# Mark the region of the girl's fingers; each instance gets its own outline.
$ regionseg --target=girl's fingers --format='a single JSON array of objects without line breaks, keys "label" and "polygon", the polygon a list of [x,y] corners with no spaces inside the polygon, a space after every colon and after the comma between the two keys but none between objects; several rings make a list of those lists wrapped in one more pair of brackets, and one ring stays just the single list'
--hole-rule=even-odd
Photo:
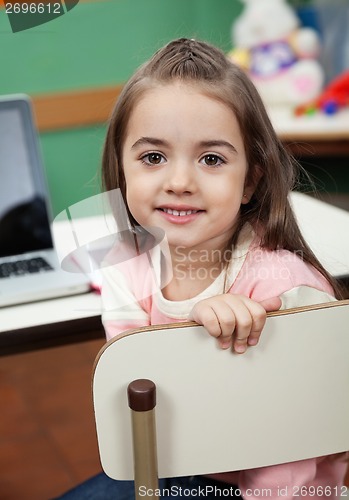
[{"label": "girl's fingers", "polygon": [[260,302],[261,303],[252,302],[253,314],[253,325],[249,337],[248,341],[248,345],[255,346],[258,342],[266,321],[266,312],[271,311],[278,310],[281,306],[281,299],[278,297],[273,297]]},{"label": "girl's fingers", "polygon": [[247,348],[247,342],[252,330],[253,324],[253,318],[251,312],[247,306],[242,302],[239,307],[235,309],[236,325],[233,342],[233,347],[235,352],[241,353],[245,352]]},{"label": "girl's fingers", "polygon": [[280,297],[276,296],[262,301],[260,303],[267,312],[279,310],[281,306],[282,303]]},{"label": "girl's fingers", "polygon": [[266,321],[266,313],[265,309],[256,302],[253,306],[253,313],[252,311],[253,322],[248,340],[248,345],[252,346],[257,345],[258,342]]},{"label": "girl's fingers", "polygon": [[239,353],[245,352],[248,346],[254,346],[258,343],[266,318],[266,311],[261,305],[249,299],[244,300],[242,301],[246,308],[244,312],[244,316],[238,316],[240,311],[237,311],[237,325],[234,342],[234,350]]},{"label": "girl's fingers", "polygon": [[236,325],[236,317],[234,312],[226,302],[222,301],[215,304],[214,309],[216,315],[219,323],[221,332],[218,338],[219,343],[222,348],[226,349],[232,346],[232,337],[234,333]]},{"label": "girl's fingers", "polygon": [[235,320],[235,315],[231,307],[223,300],[204,300],[196,305],[193,309],[191,316],[193,320],[204,326],[210,335],[217,338],[222,348],[227,348],[231,346],[232,340],[232,336],[234,332],[236,323]]},{"label": "girl's fingers", "polygon": [[245,352],[248,346],[253,346],[257,344],[266,320],[266,310],[277,309],[281,306],[280,298],[276,297],[263,302],[260,304],[244,296],[237,296],[226,294],[224,295],[215,297],[201,301],[192,309],[191,319],[204,326],[210,335],[218,339],[220,346],[225,349],[229,348],[232,344],[234,349],[237,353]]},{"label": "girl's fingers", "polygon": [[194,308],[191,315],[191,319],[204,326],[211,336],[218,338],[222,333],[220,324],[217,316],[214,310],[211,306],[206,306],[202,303],[198,303]]},{"label": "girl's fingers", "polygon": [[230,347],[234,344],[234,349],[238,352],[244,352],[247,347],[247,341],[251,332],[252,327],[254,323],[250,310],[243,301],[237,300],[232,301],[229,296],[228,300],[217,301],[214,305],[214,310],[219,322],[221,333],[218,338],[219,343],[222,348],[226,349]]}]

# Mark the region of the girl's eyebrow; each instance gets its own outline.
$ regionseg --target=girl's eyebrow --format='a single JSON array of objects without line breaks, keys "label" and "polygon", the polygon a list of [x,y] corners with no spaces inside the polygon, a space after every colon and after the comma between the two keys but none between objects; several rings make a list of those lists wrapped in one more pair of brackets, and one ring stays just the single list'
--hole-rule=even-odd
[{"label": "girl's eyebrow", "polygon": [[140,146],[148,145],[155,146],[168,147],[169,145],[167,141],[161,139],[149,137],[142,137],[136,141],[132,146],[131,149],[135,149]]},{"label": "girl's eyebrow", "polygon": [[209,148],[219,147],[223,147],[228,148],[231,152],[236,153],[237,153],[237,151],[235,147],[229,142],[224,140],[208,140],[206,141],[201,141],[199,144],[200,147]]},{"label": "girl's eyebrow", "polygon": [[[159,147],[165,147],[169,148],[169,143],[162,139],[144,136],[139,139],[132,145],[131,150],[136,149],[141,146],[147,145]],[[201,148],[205,148],[224,147],[229,149],[232,153],[237,153],[236,149],[230,142],[223,140],[208,140],[204,141],[200,141],[198,145]]]}]

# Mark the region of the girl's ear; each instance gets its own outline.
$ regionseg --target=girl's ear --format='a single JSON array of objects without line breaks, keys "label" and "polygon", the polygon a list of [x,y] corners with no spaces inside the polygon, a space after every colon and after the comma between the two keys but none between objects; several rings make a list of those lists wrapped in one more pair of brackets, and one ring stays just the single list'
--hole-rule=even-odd
[{"label": "girl's ear", "polygon": [[243,195],[241,202],[243,204],[249,203],[263,174],[262,168],[257,163],[252,169],[250,168],[248,173],[246,177]]}]

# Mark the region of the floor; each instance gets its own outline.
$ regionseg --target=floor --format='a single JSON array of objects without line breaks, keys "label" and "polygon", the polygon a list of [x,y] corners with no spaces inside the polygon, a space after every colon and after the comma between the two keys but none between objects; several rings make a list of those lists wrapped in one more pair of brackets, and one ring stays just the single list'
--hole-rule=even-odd
[{"label": "floor", "polygon": [[100,471],[100,466],[95,432],[91,393],[91,377],[93,361],[103,343],[103,339],[60,347],[2,357],[0,359],[0,388],[1,400],[0,423],[0,500],[49,500]]}]

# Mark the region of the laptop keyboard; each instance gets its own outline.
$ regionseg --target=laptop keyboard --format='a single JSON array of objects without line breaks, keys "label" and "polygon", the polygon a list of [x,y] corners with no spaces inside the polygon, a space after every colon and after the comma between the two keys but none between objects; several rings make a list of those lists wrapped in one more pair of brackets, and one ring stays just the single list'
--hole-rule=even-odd
[{"label": "laptop keyboard", "polygon": [[48,271],[53,269],[46,260],[41,257],[34,258],[7,262],[0,264],[0,278],[7,278],[12,276],[16,276],[36,273]]}]

